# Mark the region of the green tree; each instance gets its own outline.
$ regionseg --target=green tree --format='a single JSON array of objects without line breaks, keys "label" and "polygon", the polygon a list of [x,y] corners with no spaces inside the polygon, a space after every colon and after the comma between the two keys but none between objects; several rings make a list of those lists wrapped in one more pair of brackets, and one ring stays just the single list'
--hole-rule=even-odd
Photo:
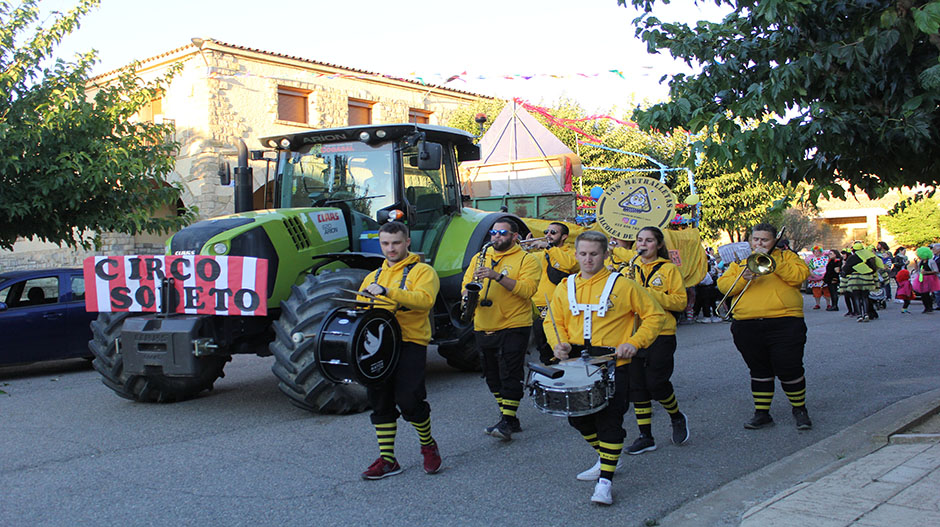
[{"label": "green tree", "polygon": [[775,206],[792,198],[792,192],[782,183],[775,181],[763,181],[749,170],[745,169],[734,172],[725,172],[715,162],[707,162],[699,169],[696,181],[703,209],[701,227],[703,238],[714,239],[720,236],[721,232],[727,233],[732,242],[745,241],[749,227],[767,218]]},{"label": "green tree", "polygon": [[672,56],[702,68],[697,75],[674,74],[669,83],[671,101],[636,110],[633,118],[645,129],[686,129],[702,135],[692,148],[735,171],[751,168],[764,180],[804,181],[812,185],[810,199],[826,194],[845,197],[836,180],[844,180],[875,198],[892,188],[919,183],[936,186],[940,177],[940,63],[940,0],[714,0],[732,11],[719,23],[701,21],[694,25],[661,21],[651,13],[657,0],[617,0],[620,5],[632,4],[643,12],[633,23],[652,54],[667,50]]},{"label": "green tree", "polygon": [[[161,94],[169,78],[146,82],[136,77],[134,67],[123,72],[115,82],[101,87],[89,85],[90,71],[96,60],[93,52],[77,55],[72,63],[52,58],[56,45],[79,26],[79,19],[99,4],[99,0],[81,0],[69,13],[52,13],[44,24],[39,22],[40,0],[23,0],[16,6],[0,0],[0,247],[10,249],[18,237],[32,237],[69,246],[91,248],[101,231],[135,234],[141,232],[164,233],[178,229],[195,218],[195,209],[182,208],[175,217],[155,217],[153,211],[178,204],[183,189],[165,178],[173,170],[178,144],[167,140],[172,126],[131,121],[140,108]],[[98,90],[89,98],[89,88]]]},{"label": "green tree", "polygon": [[909,247],[917,247],[940,241],[940,203],[935,199],[927,199],[915,200],[902,209],[893,211],[889,215],[882,218],[885,228],[892,233],[896,241],[901,245]]}]

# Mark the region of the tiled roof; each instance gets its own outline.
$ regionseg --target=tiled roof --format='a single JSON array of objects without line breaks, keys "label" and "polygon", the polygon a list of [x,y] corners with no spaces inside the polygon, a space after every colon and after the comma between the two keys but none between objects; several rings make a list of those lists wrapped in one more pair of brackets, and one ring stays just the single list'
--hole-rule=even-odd
[{"label": "tiled roof", "polygon": [[[432,88],[482,98],[490,99],[494,97],[434,84],[427,84],[412,80],[379,73],[305,58],[293,55],[272,52],[223,42],[206,37],[205,42],[232,49],[248,52],[261,54],[298,61],[314,65],[326,67],[362,75],[374,76],[380,79],[392,80],[418,86],[425,89]],[[138,61],[142,65],[160,60],[179,53],[190,48],[194,50],[199,49],[192,43]],[[92,81],[112,75],[124,69],[120,68],[92,77]]]}]

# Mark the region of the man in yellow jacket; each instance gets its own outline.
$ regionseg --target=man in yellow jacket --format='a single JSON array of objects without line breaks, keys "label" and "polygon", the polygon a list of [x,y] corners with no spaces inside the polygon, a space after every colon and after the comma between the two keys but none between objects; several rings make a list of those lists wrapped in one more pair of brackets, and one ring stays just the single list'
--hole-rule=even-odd
[{"label": "man in yellow jacket", "polygon": [[379,386],[367,387],[367,395],[372,407],[371,421],[375,429],[381,456],[361,475],[365,479],[380,479],[400,473],[401,468],[395,457],[394,446],[399,414],[412,424],[418,434],[426,472],[431,475],[439,470],[442,462],[437,444],[431,434],[430,407],[426,400],[425,374],[427,347],[431,337],[429,312],[433,307],[440,287],[437,272],[430,266],[421,262],[419,256],[409,252],[410,232],[404,224],[390,221],[379,228],[379,241],[385,260],[380,268],[366,276],[358,290],[389,300],[395,304],[376,304],[376,308],[393,309],[392,305],[399,306],[394,312],[402,333],[402,343],[399,361],[388,381]]},{"label": "man in yellow jacket", "polygon": [[[773,273],[755,276],[742,262],[732,263],[718,281],[718,287],[723,293],[728,291],[737,276],[743,272],[741,278],[730,292],[732,296],[739,295],[749,281],[750,285],[734,309],[731,330],[734,342],[750,370],[752,395],[755,407],[754,417],[743,426],[747,429],[759,429],[775,424],[769,412],[775,388],[774,377],[778,378],[790,402],[797,429],[806,430],[813,428],[805,405],[806,385],[804,374],[803,357],[807,330],[803,317],[803,299],[799,287],[809,276],[809,268],[797,254],[788,250],[778,250],[771,253],[777,264]],[[749,241],[753,251],[766,254],[772,252],[778,231],[773,225],[762,223],[753,227]]]},{"label": "man in yellow jacket", "polygon": [[[612,502],[611,482],[619,460],[626,433],[623,427],[623,416],[628,408],[629,382],[628,365],[639,349],[647,348],[655,340],[665,321],[666,316],[663,310],[640,285],[605,268],[608,252],[607,237],[596,231],[585,231],[576,238],[575,252],[581,271],[564,279],[555,290],[551,303],[551,316],[544,321],[545,333],[559,361],[567,359],[572,351],[586,351],[590,355],[614,354],[616,361],[614,381],[616,393],[605,408],[592,414],[568,418],[569,422],[595,450],[599,457],[596,464],[576,477],[581,480],[598,480],[590,501],[609,506]],[[634,322],[638,317],[641,322],[634,332]]]},{"label": "man in yellow jacket", "polygon": [[516,414],[524,392],[524,361],[533,320],[531,298],[538,288],[540,268],[536,257],[525,252],[517,245],[518,227],[511,219],[506,218],[495,222],[490,233],[492,246],[474,257],[463,278],[463,288],[472,281],[483,285],[473,319],[476,341],[482,353],[484,374],[488,388],[495,398],[500,409],[500,422],[485,428],[485,432],[504,441],[511,440],[512,433],[522,431]]},{"label": "man in yellow jacket", "polygon": [[540,318],[533,328],[535,346],[539,353],[540,360],[544,365],[555,361],[552,347],[548,345],[543,328],[542,322],[545,318],[547,303],[552,297],[557,284],[564,278],[578,270],[578,264],[575,258],[574,251],[565,243],[569,235],[569,230],[567,226],[561,223],[553,222],[544,231],[545,240],[534,242],[531,247],[539,252],[529,251],[532,255],[537,257],[540,263],[541,271],[538,290],[533,298],[533,302],[539,312]]}]

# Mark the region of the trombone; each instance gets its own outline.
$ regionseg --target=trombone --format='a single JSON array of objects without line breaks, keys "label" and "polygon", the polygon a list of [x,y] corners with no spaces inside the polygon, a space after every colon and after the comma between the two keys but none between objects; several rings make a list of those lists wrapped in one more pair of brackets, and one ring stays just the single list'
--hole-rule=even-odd
[{"label": "trombone", "polygon": [[728,289],[728,291],[719,302],[716,311],[721,319],[726,321],[731,318],[732,312],[749,287],[753,280],[749,280],[741,291],[723,314],[721,313],[729,296],[734,288],[742,277],[745,271],[750,270],[755,276],[762,276],[770,274],[775,271],[777,263],[775,259],[770,255],[776,247],[783,234],[784,228],[781,228],[770,250],[766,253],[762,253],[754,252],[747,257],[744,267]]},{"label": "trombone", "polygon": [[523,239],[519,240],[519,244],[525,249],[524,245],[546,240],[548,236],[544,236],[539,238]]}]

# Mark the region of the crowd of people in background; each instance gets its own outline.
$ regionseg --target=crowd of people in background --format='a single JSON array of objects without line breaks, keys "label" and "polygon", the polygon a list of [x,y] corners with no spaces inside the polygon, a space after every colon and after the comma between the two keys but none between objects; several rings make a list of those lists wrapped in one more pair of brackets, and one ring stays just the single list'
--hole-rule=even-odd
[{"label": "crowd of people in background", "polygon": [[[881,240],[875,246],[866,246],[862,241],[855,241],[851,247],[842,250],[834,248],[827,250],[818,245],[812,247],[812,252],[803,258],[811,271],[804,290],[813,296],[812,310],[845,311],[844,316],[864,323],[878,318],[878,311],[886,309],[893,302],[901,304],[901,314],[911,314],[910,305],[916,301],[923,305],[923,313],[929,314],[940,309],[940,242],[913,250],[914,256],[909,258],[907,248],[899,247],[892,251],[888,244]],[[717,287],[717,281],[727,268],[729,262],[723,262],[713,249],[707,247],[708,271],[703,280],[694,287],[694,304],[690,304],[687,315],[680,323],[715,323],[725,321],[718,314],[717,304],[722,299]],[[791,250],[788,241],[784,239],[778,243],[778,249]]]}]

